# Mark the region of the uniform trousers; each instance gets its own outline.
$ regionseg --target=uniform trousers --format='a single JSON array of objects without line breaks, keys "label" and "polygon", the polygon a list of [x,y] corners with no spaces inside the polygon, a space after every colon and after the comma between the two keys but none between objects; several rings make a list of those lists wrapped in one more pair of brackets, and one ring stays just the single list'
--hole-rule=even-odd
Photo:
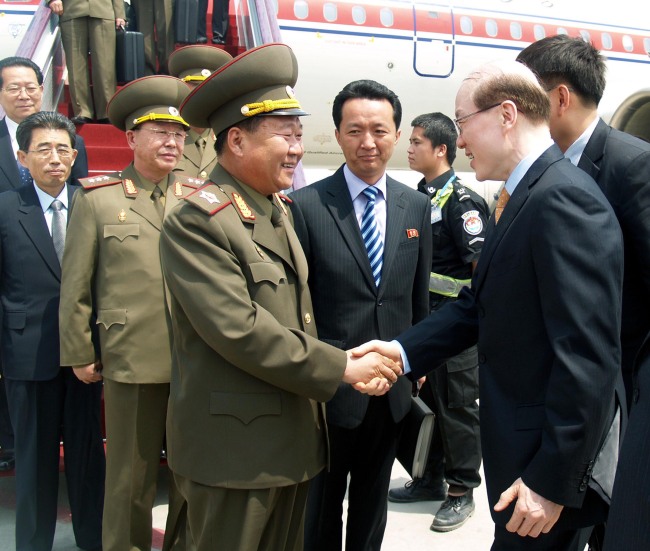
[{"label": "uniform trousers", "polygon": [[63,439],[65,474],[76,545],[83,549],[95,549],[100,546],[105,462],[100,420],[101,383],[87,385],[78,380],[70,368],[62,368],[54,379],[43,381],[6,380],[7,395],[12,424],[15,430],[16,484],[16,551],[51,551],[56,525],[58,496],[60,443]]},{"label": "uniform trousers", "polygon": [[[89,17],[80,17],[61,22],[62,41],[65,52],[71,98],[75,116],[101,119],[107,117],[106,107],[116,90],[115,54],[116,40],[115,21]],[[92,73],[92,95],[89,75],[88,58],[89,50],[91,59]]]},{"label": "uniform trousers", "polygon": [[5,385],[5,379],[3,375],[0,375],[0,449],[13,450],[14,446],[14,440],[13,431],[10,420]]},{"label": "uniform trousers", "polygon": [[138,29],[144,36],[145,58],[145,75],[159,74],[168,74],[168,58],[174,50],[173,5],[172,0],[134,0]]},{"label": "uniform trousers", "polygon": [[474,345],[428,374],[427,379],[420,392],[422,398],[435,414],[434,433],[425,471],[425,475],[434,483],[444,479],[457,491],[479,487],[481,480],[479,470],[482,458],[480,441],[479,410],[476,400],[478,393],[478,373],[477,350]]},{"label": "uniform trousers", "polygon": [[195,551],[213,551],[217,550],[240,551],[302,551],[303,545],[305,503],[307,498],[309,482],[281,487],[250,489],[235,489],[202,485],[175,473],[176,484],[187,502],[187,519]]},{"label": "uniform trousers", "polygon": [[[106,488],[103,523],[103,551],[150,551],[152,542],[152,514],[165,432],[169,384],[131,384],[105,379],[106,462]],[[185,549],[185,509],[184,502],[170,475],[169,505],[163,549]]]},{"label": "uniform trousers", "polygon": [[[305,532],[305,550],[310,551],[338,551],[342,550],[343,503],[347,488],[348,494],[348,509],[345,542],[345,550],[350,551],[380,551],[387,520],[387,497],[392,467],[396,455],[397,441],[403,422],[395,423],[391,413],[387,395],[379,397],[371,397],[365,417],[358,427],[351,429],[328,425],[330,445],[330,471],[322,471],[312,482],[308,496]],[[350,478],[348,489],[348,474]]]}]

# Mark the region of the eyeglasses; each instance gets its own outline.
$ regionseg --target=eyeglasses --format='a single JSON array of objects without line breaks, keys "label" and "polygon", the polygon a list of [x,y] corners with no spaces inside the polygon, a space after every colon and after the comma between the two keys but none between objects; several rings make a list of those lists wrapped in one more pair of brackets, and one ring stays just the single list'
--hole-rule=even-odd
[{"label": "eyeglasses", "polygon": [[152,133],[156,136],[156,139],[167,141],[170,137],[174,139],[175,142],[179,143],[183,143],[188,135],[184,132],[168,131],[167,130],[147,128],[141,128],[137,130],[146,130]]},{"label": "eyeglasses", "polygon": [[10,86],[1,89],[7,94],[12,97],[18,97],[23,90],[30,97],[34,96],[42,91],[43,85],[28,85],[26,86]]},{"label": "eyeglasses", "polygon": [[455,119],[453,121],[455,125],[459,135],[462,134],[462,128],[461,123],[466,122],[469,118],[473,116],[489,110],[501,105],[504,102],[499,102],[492,105]]},{"label": "eyeglasses", "polygon": [[37,158],[45,160],[46,159],[50,159],[55,151],[57,155],[60,159],[67,159],[71,158],[74,150],[70,148],[65,147],[51,148],[44,147],[34,150],[28,150],[28,153],[33,153]]}]

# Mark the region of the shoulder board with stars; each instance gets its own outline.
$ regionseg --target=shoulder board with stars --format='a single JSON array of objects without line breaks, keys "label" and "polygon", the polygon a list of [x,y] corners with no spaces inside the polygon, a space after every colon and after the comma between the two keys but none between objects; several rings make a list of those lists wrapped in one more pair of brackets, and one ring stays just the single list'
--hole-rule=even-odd
[{"label": "shoulder board with stars", "polygon": [[196,178],[192,178],[182,175],[175,174],[174,191],[174,195],[177,197],[183,197],[187,192],[184,193],[183,187],[189,188],[194,191],[204,185],[205,180]]},{"label": "shoulder board with stars", "polygon": [[186,201],[195,207],[209,215],[213,215],[232,203],[227,194],[216,185],[208,182],[208,184],[195,190],[185,197]]},{"label": "shoulder board with stars", "polygon": [[116,173],[108,175],[85,178],[79,180],[83,188],[89,190],[114,185],[122,182],[120,175]]}]

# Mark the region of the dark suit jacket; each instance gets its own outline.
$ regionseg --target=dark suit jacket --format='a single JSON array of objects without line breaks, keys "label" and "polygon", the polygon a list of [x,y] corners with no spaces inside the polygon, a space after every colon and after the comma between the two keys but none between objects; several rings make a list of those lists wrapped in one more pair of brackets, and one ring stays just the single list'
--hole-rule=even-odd
[{"label": "dark suit jacket", "polygon": [[[605,508],[595,493],[586,491],[594,473],[596,456],[612,423],[615,404],[614,384],[620,368],[620,318],[623,257],[621,233],[611,208],[591,178],[571,165],[553,145],[534,163],[515,190],[496,227],[493,216],[488,224],[485,244],[475,272],[471,290],[464,290],[456,303],[450,303],[398,338],[413,369],[411,377],[423,376],[432,366],[466,348],[478,340],[479,362],[481,436],[488,497],[491,508],[518,477],[543,497],[566,506],[558,523],[566,528],[595,524]],[[496,524],[504,527],[512,513],[512,506],[502,513],[491,512]],[[610,452],[615,455],[617,441]]]},{"label": "dark suit jacket", "polygon": [[631,388],[631,375],[634,359],[645,337],[650,331],[650,144],[640,139],[612,128],[600,119],[585,149],[578,166],[594,178],[612,206],[624,234],[625,260],[623,292],[622,341],[622,364],[629,396]]},{"label": "dark suit jacket", "polygon": [[[19,189],[0,194],[0,297],[4,313],[2,329],[2,362],[5,374],[10,379],[38,381],[53,379],[59,372],[59,341],[58,316],[61,269],[37,194],[32,186],[24,186]],[[70,200],[74,191],[73,186],[67,186]]]},{"label": "dark suit jacket", "polygon": [[[2,192],[21,187],[21,181],[19,172],[11,143],[11,139],[4,117],[0,121],[0,192]],[[78,155],[72,168],[70,177],[68,182],[79,186],[79,179],[83,178],[88,176],[88,162],[84,139],[77,134],[76,139],[75,147],[78,151]]]},{"label": "dark suit jacket", "polygon": [[[309,282],[319,339],[343,349],[348,349],[373,339],[389,340],[428,314],[428,287],[431,253],[431,239],[429,202],[425,196],[392,179],[387,177],[387,216],[383,266],[380,287],[376,288],[342,166],[333,176],[291,193],[295,227],[309,264]],[[327,422],[345,428],[355,428],[363,421],[370,397],[359,393],[348,384],[341,384],[336,394],[327,404]],[[397,422],[405,416],[410,407],[410,382],[402,380],[388,394],[393,419]],[[406,234],[410,228],[420,234],[412,238]]]}]

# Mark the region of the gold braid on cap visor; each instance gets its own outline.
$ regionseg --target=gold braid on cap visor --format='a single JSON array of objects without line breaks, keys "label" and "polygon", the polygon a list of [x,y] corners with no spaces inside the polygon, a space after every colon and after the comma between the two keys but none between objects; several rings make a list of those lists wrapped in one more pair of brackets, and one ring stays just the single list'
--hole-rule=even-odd
[{"label": "gold braid on cap visor", "polygon": [[159,120],[169,122],[177,122],[187,127],[191,126],[180,116],[169,114],[161,114],[151,113],[133,120],[133,124],[136,126],[144,122],[150,121],[154,121]]},{"label": "gold braid on cap visor", "polygon": [[181,80],[185,82],[189,82],[202,81],[206,80],[207,76],[197,75],[189,75],[185,77],[184,76]]},{"label": "gold braid on cap visor", "polygon": [[266,100],[262,102],[252,103],[247,104],[242,107],[241,110],[242,115],[249,117],[264,113],[272,112],[276,110],[293,109],[302,109],[297,99],[282,99],[280,100]]}]

